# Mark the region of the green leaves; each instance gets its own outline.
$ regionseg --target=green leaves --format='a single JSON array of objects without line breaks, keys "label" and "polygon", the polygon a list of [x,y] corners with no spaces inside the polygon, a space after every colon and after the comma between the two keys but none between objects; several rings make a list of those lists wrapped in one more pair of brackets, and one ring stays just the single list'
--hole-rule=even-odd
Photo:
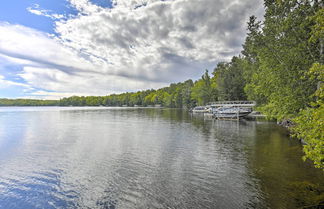
[{"label": "green leaves", "polygon": [[288,119],[292,119],[296,125],[292,129],[296,137],[301,138],[308,143],[304,146],[305,158],[313,160],[316,166],[324,169],[323,165],[324,161],[324,140],[323,136],[324,132],[323,88],[324,72],[323,65],[324,29],[324,10],[317,2],[313,2],[309,0],[303,1],[291,0],[293,1],[285,1],[265,0],[266,13],[264,22],[260,23],[252,16],[248,24],[248,35],[243,46],[243,73],[246,83],[244,90],[247,95],[248,99],[257,101],[260,110],[270,118],[279,120]]},{"label": "green leaves", "polygon": [[315,26],[314,18],[317,8],[308,1],[265,1],[266,11],[264,23],[262,24],[258,22],[251,16],[249,24],[249,31],[242,54],[244,55],[245,63],[243,66],[244,70],[243,74],[247,83],[244,89],[249,99],[256,100],[259,105],[262,106],[261,110],[271,118],[275,118],[279,120],[292,118],[310,102],[310,97],[316,89],[316,82],[308,78],[305,74],[315,61],[319,61],[320,53],[317,46],[309,42],[312,35],[312,30]]},{"label": "green leaves", "polygon": [[304,146],[305,157],[303,158],[313,160],[315,166],[324,170],[324,82],[324,65],[317,63],[316,62],[308,72],[312,80],[318,81],[318,88],[312,96],[316,101],[310,103],[309,106],[301,111],[300,112],[298,117],[294,118],[293,122],[296,124],[291,130],[294,132],[294,136],[302,139],[308,144]]},{"label": "green leaves", "polygon": [[218,92],[218,99],[221,100],[230,100],[228,101],[237,100],[246,100],[246,95],[244,91],[244,88],[246,83],[245,79],[243,75],[243,69],[244,61],[242,58],[238,57],[233,57],[230,63],[219,63],[216,68],[214,72],[215,76],[217,73],[217,78],[216,80]]},{"label": "green leaves", "polygon": [[214,80],[215,75],[213,78],[210,78],[209,74],[207,69],[201,79],[195,82],[194,85],[191,90],[192,91],[191,96],[192,100],[193,100],[199,105],[204,105],[208,103],[209,102],[216,101],[217,99],[217,86],[215,78]]}]

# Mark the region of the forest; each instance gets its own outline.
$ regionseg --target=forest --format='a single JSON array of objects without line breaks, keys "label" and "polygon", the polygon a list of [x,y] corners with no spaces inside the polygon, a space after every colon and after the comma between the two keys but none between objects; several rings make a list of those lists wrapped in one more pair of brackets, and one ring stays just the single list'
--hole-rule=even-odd
[{"label": "forest", "polygon": [[301,138],[308,144],[304,146],[305,159],[310,159],[315,162],[316,167],[324,169],[324,63],[324,9],[322,1],[314,0],[264,0],[265,14],[262,22],[252,15],[248,22],[247,33],[242,52],[227,62],[218,63],[211,73],[206,70],[198,81],[187,80],[183,82],[172,84],[168,87],[155,90],[149,90],[104,96],[90,96],[84,97],[74,96],[55,101],[18,99],[0,99],[0,106],[22,105],[27,106],[114,106],[143,106],[160,105],[164,107],[181,108],[189,108],[199,105],[204,105],[211,101],[234,100],[253,100],[257,102],[257,110],[266,115],[270,119],[274,119],[278,121],[289,120],[294,125],[290,128],[294,136]]}]

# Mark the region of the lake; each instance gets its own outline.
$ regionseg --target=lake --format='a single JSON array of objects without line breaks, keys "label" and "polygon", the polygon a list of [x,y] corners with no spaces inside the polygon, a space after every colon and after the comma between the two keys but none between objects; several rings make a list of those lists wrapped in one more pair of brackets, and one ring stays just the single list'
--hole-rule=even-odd
[{"label": "lake", "polygon": [[205,119],[198,115],[192,115],[181,109],[80,107],[1,107],[0,112],[0,209],[19,208],[105,208],[112,209],[137,208],[141,209],[148,208],[190,208],[194,209],[205,208],[235,209],[242,208],[270,208],[279,209],[300,207],[304,195],[303,190],[305,184],[322,187],[324,183],[324,174],[321,170],[313,168],[312,163],[302,161],[302,147],[297,140],[289,138],[286,130],[271,122],[243,121],[220,121]]}]

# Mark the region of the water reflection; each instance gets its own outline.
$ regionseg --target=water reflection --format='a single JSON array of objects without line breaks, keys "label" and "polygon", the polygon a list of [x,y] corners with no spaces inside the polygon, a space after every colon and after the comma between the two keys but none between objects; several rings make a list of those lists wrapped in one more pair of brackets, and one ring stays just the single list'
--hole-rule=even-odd
[{"label": "water reflection", "polygon": [[323,174],[300,160],[301,152],[298,144],[287,139],[285,132],[274,124],[268,123],[206,120],[200,117],[195,117],[182,110],[127,108],[28,108],[2,109],[0,111],[0,203],[0,208],[173,208],[294,208],[295,202],[287,196],[288,183],[294,181],[323,182]]}]

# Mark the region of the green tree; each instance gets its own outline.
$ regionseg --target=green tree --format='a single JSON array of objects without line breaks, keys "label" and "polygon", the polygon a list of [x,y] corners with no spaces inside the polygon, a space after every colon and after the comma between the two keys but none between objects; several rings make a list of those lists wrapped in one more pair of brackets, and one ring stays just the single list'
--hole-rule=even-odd
[{"label": "green tree", "polygon": [[[250,80],[248,80],[245,90],[249,98],[256,98],[262,102],[261,110],[270,117],[280,120],[286,118],[291,118],[309,103],[309,97],[314,91],[317,84],[309,79],[305,78],[305,74],[314,62],[318,61],[320,57],[320,53],[315,44],[310,42],[311,32],[314,22],[311,17],[316,13],[317,8],[308,1],[271,1],[269,0],[264,2],[266,8],[265,19],[261,33],[258,29],[253,29],[251,33],[251,39],[247,40],[245,52],[249,55],[257,54],[251,57],[257,57],[257,68],[253,68],[252,71],[247,70],[247,74],[252,75]],[[254,43],[257,47],[250,43],[252,37],[256,38]],[[256,23],[254,22],[255,28],[258,28]]]},{"label": "green tree", "polygon": [[219,63],[215,70],[215,74],[216,72],[218,73],[217,82],[216,80],[218,91],[218,99],[221,100],[233,101],[238,100],[245,100],[246,96],[244,90],[245,84],[245,80],[243,76],[243,59],[238,57],[233,57],[231,62],[227,63]]},{"label": "green tree", "polygon": [[192,88],[194,84],[192,80],[188,80],[184,82],[183,87],[181,90],[182,100],[183,105],[182,107],[190,108],[194,105],[192,100],[191,98]]},{"label": "green tree", "polygon": [[191,90],[191,98],[199,105],[204,105],[212,101],[214,97],[213,95],[212,82],[207,69],[201,79],[195,82],[194,85]]},{"label": "green tree", "polygon": [[303,139],[307,143],[304,147],[305,156],[304,159],[311,159],[318,168],[324,169],[324,106],[324,65],[317,63],[310,69],[309,74],[311,75],[311,79],[319,81],[318,89],[313,96],[315,98],[315,102],[310,103],[309,107],[306,108],[300,112],[299,116],[294,119],[295,126],[292,127],[292,131],[294,132],[296,137]]}]

